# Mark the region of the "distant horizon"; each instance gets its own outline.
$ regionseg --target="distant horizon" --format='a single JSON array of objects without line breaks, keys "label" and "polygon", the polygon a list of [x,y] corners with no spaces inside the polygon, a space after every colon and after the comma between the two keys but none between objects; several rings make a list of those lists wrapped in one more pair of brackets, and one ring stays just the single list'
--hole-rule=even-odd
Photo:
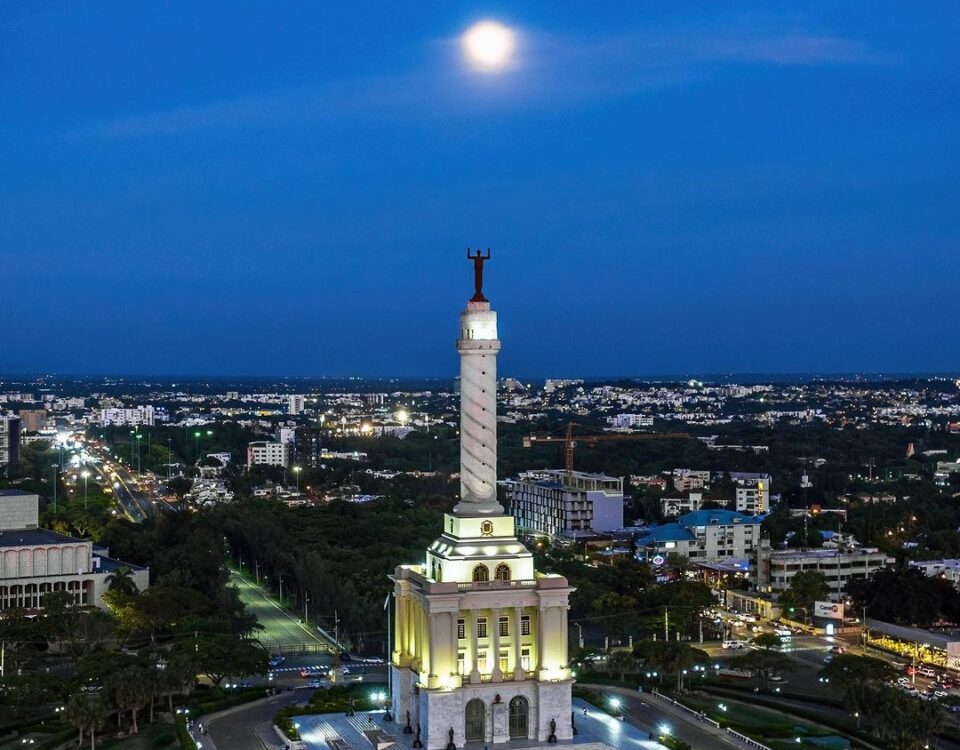
[{"label": "distant horizon", "polygon": [[[585,382],[607,382],[623,380],[654,383],[659,382],[677,383],[692,380],[702,381],[706,384],[761,384],[765,382],[807,382],[821,380],[835,380],[869,382],[873,380],[890,381],[919,379],[928,380],[940,379],[949,381],[960,379],[960,371],[948,372],[837,372],[801,371],[797,372],[736,372],[728,373],[706,372],[628,375],[539,375],[535,376],[500,373],[497,380],[510,378],[523,382],[543,382],[547,380],[581,380]],[[55,373],[51,372],[23,373],[0,373],[0,384],[9,381],[35,381],[44,378],[83,381],[116,380],[134,382],[155,381],[271,382],[294,381],[356,381],[384,382],[453,381],[458,375],[454,373],[446,375],[332,375],[207,374],[115,373]]]}]

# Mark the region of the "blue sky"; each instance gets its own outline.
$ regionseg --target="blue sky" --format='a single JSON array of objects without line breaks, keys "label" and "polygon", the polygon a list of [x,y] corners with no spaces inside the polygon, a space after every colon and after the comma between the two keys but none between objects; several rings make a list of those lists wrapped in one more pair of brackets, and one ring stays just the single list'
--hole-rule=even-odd
[{"label": "blue sky", "polygon": [[[0,274],[5,292],[0,371],[81,373],[442,375],[456,372],[456,315],[472,291],[466,245],[493,248],[486,292],[501,313],[502,373],[526,376],[741,372],[960,371],[960,152],[960,68],[956,60],[960,7],[956,3],[806,2],[563,3],[19,2],[0,0]],[[503,72],[477,72],[464,63],[458,38],[472,23],[494,18],[517,30],[517,55]]]}]

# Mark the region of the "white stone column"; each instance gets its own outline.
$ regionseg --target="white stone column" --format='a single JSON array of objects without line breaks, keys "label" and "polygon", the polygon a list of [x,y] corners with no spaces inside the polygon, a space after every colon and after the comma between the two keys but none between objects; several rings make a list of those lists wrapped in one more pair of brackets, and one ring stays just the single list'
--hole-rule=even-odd
[{"label": "white stone column", "polygon": [[451,639],[451,663],[450,674],[455,675],[459,673],[458,662],[459,649],[458,626],[458,612],[455,611],[450,613],[451,623],[451,631],[450,635]]},{"label": "white stone column", "polygon": [[461,330],[457,345],[460,354],[461,402],[460,427],[461,456],[460,467],[460,501],[454,509],[454,514],[470,516],[498,515],[503,513],[503,508],[496,500],[497,424],[496,419],[497,356],[501,345],[497,337],[496,313],[487,301],[470,301],[460,317]]},{"label": "white stone column", "polygon": [[514,608],[514,680],[524,680],[525,676],[522,664],[522,608],[518,606]]},{"label": "white stone column", "polygon": [[500,633],[499,622],[501,609],[497,608],[493,608],[493,647],[494,657],[493,668],[491,671],[493,681],[498,682],[502,680],[503,674],[500,665]]},{"label": "white stone column", "polygon": [[539,606],[536,611],[536,631],[537,635],[536,640],[536,667],[538,674],[544,667],[544,621],[544,614],[545,610]]},{"label": "white stone column", "polygon": [[469,620],[467,624],[470,630],[470,652],[469,656],[471,664],[470,673],[470,681],[473,683],[480,683],[480,677],[478,659],[477,614],[477,610],[471,610]]}]

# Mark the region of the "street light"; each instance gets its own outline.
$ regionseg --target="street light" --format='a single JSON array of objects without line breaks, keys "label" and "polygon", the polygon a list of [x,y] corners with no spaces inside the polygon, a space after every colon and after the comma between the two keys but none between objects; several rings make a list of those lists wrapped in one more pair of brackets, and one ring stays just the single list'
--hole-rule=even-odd
[{"label": "street light", "polygon": [[300,478],[301,466],[294,466],[293,471],[296,477],[296,487],[298,495],[300,491]]},{"label": "street light", "polygon": [[84,509],[86,512],[87,508],[88,493],[87,489],[88,483],[88,479],[90,475],[90,471],[84,470],[81,475],[84,480]]}]

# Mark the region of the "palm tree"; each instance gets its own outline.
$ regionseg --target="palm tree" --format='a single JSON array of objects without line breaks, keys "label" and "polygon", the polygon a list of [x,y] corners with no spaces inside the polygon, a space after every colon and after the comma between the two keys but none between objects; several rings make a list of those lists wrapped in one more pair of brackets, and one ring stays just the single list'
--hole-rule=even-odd
[{"label": "palm tree", "polygon": [[133,572],[128,566],[121,566],[114,572],[107,576],[106,581],[109,591],[112,591],[129,596],[134,596],[139,593],[139,589],[133,578]]},{"label": "palm tree", "polygon": [[82,744],[85,731],[90,733],[91,750],[95,750],[95,742],[96,730],[102,725],[104,714],[104,708],[102,700],[98,695],[93,695],[78,693],[71,697],[67,705],[65,714],[68,721],[79,730],[78,747]]}]

